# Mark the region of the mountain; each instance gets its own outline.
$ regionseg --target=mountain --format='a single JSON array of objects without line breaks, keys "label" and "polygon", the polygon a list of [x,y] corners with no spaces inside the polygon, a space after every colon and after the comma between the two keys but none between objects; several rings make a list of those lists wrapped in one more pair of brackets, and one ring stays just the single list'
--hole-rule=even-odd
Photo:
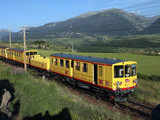
[{"label": "mountain", "polygon": [[75,34],[79,33],[84,34],[92,35],[97,34],[113,36],[118,36],[134,34],[142,30],[151,24],[151,18],[146,18],[148,17],[141,16],[131,13],[126,12],[120,9],[109,9],[111,10],[106,10],[98,12],[91,12],[69,19],[65,21],[59,22],[49,23],[42,26],[31,28],[28,30],[29,34],[29,38],[34,39],[42,38],[63,37],[67,35],[70,35],[70,33]]},{"label": "mountain", "polygon": [[160,34],[160,17],[148,27],[145,29],[143,29],[145,30],[140,33],[142,34]]},{"label": "mountain", "polygon": [[[44,39],[53,40],[53,38],[67,38],[65,37],[71,38],[69,37],[78,38],[82,38],[85,36],[91,36],[93,37],[97,35],[116,36],[125,36],[138,34],[141,30],[142,31],[152,24],[158,17],[146,17],[134,14],[135,13],[129,13],[120,9],[108,9],[110,10],[97,11],[93,12],[89,12],[73,18],[66,20],[67,21],[55,22],[50,23],[37,27],[30,27],[27,31],[27,39],[37,40],[38,39]],[[22,35],[19,31],[19,33],[14,33],[14,35],[12,36],[14,40],[18,40],[16,39],[22,40]]]}]

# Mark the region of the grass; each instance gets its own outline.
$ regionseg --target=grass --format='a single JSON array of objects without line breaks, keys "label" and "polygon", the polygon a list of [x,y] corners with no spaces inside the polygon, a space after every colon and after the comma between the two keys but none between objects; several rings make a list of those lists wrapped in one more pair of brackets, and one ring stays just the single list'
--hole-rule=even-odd
[{"label": "grass", "polygon": [[159,85],[160,87],[160,81],[155,81],[140,79],[138,85],[137,89],[136,90],[135,98],[139,100],[140,101],[141,101],[145,103],[149,103],[154,104],[156,104],[154,105],[159,104],[160,96]]},{"label": "grass", "polygon": [[21,119],[27,116],[32,116],[39,113],[45,114],[46,110],[47,112],[48,110],[51,115],[55,115],[61,112],[63,108],[67,108],[69,109],[72,120],[119,120],[124,119],[122,120],[127,120],[131,119],[127,114],[127,116],[118,112],[113,111],[110,109],[106,107],[102,106],[98,104],[90,104],[90,102],[83,98],[84,97],[73,95],[65,86],[61,86],[59,85],[54,81],[50,81],[44,80],[40,77],[36,78],[32,76],[28,73],[20,72],[13,72],[13,68],[7,66],[0,63],[0,80],[4,79],[8,80],[14,85],[15,91],[14,96],[15,94],[15,98],[10,105],[11,109],[12,105],[18,100],[20,100],[20,111],[19,115]]}]

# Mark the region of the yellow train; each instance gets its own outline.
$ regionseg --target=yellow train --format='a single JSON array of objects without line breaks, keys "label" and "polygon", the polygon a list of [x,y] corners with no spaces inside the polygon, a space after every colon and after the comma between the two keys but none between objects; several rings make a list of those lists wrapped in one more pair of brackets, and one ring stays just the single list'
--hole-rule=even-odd
[{"label": "yellow train", "polygon": [[27,50],[25,51],[20,49],[0,47],[0,58],[8,62],[16,64],[20,64],[23,65],[24,61],[24,56],[26,53],[26,62],[28,66],[29,67],[33,67],[38,69],[39,70],[51,73],[55,73],[60,75],[66,78],[65,80],[76,86],[86,86],[89,88],[98,90],[102,92],[111,98],[115,98],[113,99],[118,100],[124,97],[133,92],[137,84],[137,79],[136,64],[138,64],[134,61],[128,61],[113,59],[101,58],[82,56],[73,55],[69,54],[58,53],[54,54],[49,57],[43,57],[37,54],[37,50]]}]

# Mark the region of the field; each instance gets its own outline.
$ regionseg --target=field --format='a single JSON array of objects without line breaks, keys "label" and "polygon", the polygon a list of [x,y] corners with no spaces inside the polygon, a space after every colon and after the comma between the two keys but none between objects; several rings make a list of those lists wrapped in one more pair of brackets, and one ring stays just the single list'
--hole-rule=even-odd
[{"label": "field", "polygon": [[14,94],[15,98],[14,99],[10,105],[10,109],[14,110],[14,106],[19,100],[20,108],[17,118],[20,120],[24,118],[28,117],[32,119],[36,115],[40,115],[45,116],[47,111],[49,112],[49,115],[58,120],[61,120],[66,118],[70,118],[73,120],[121,120],[121,119],[125,120],[129,120],[132,118],[128,116],[130,115],[125,115],[117,111],[113,111],[108,107],[98,104],[98,102],[91,104],[91,102],[81,96],[78,96],[71,93],[65,86],[61,86],[56,83],[58,82],[53,81],[49,81],[45,80],[40,77],[36,77],[36,78],[32,76],[28,73],[24,73],[23,69],[21,68],[10,67],[1,63],[0,64],[0,79],[1,85],[4,81],[9,81],[9,83],[13,85],[14,89]]},{"label": "field", "polygon": [[[50,50],[53,49],[57,51],[72,51],[72,43],[74,46],[74,50],[80,52],[85,52],[108,53],[129,53],[144,54],[157,55],[160,51],[160,34],[155,34],[151,35],[134,35],[114,37],[103,35],[90,36],[86,35],[80,37],[80,38],[65,36],[58,38],[57,37],[45,38],[41,37],[37,39],[27,39],[27,44],[28,48],[41,49],[46,49]],[[23,49],[23,46],[22,37],[18,44],[13,38],[13,44],[11,44],[15,47],[22,47]],[[0,44],[3,45],[10,45],[7,43],[8,39],[7,41],[6,39],[6,43],[0,41]]]}]

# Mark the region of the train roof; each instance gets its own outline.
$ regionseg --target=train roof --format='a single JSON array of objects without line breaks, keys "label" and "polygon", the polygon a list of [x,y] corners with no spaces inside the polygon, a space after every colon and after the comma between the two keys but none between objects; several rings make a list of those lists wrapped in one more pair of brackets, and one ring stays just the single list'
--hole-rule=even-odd
[{"label": "train roof", "polygon": [[17,48],[9,48],[9,50],[13,50],[23,52],[24,50],[25,49]]},{"label": "train roof", "polygon": [[[20,48],[9,48],[9,50],[13,50],[21,52],[25,52],[24,51],[24,50],[24,49]],[[31,51],[27,49],[27,50],[26,49],[25,51],[26,51]]]},{"label": "train roof", "polygon": [[80,56],[69,54],[59,53],[55,53],[57,54],[53,54],[50,56],[59,57],[65,58],[69,59],[78,60],[90,62],[96,63],[107,64],[113,64],[121,62],[124,62],[124,60],[115,59],[101,58],[86,56]]},{"label": "train roof", "polygon": [[5,46],[0,46],[0,48],[8,48]]}]

